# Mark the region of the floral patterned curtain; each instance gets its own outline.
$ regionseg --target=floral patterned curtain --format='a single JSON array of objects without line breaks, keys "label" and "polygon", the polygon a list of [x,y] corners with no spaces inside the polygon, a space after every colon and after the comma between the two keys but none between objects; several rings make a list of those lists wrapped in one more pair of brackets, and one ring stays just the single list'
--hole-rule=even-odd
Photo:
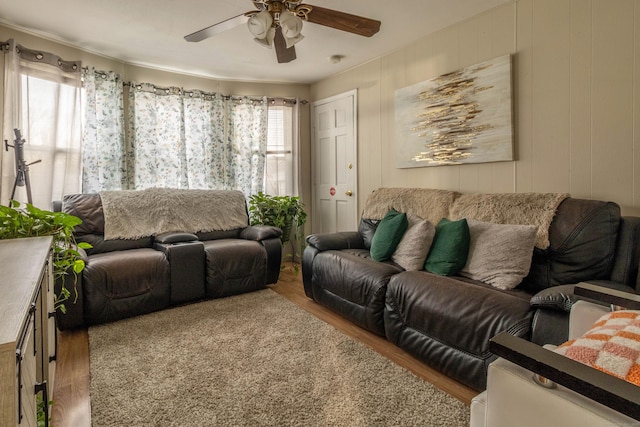
[{"label": "floral patterned curtain", "polygon": [[124,136],[123,84],[120,76],[115,73],[97,71],[93,68],[83,70],[84,104],[84,121],[82,158],[83,162],[82,179],[82,191],[86,193],[96,192],[102,190],[116,190],[129,187],[126,171]]},{"label": "floral patterned curtain", "polygon": [[234,189],[240,190],[247,196],[263,191],[264,183],[264,175],[266,159],[267,143],[268,106],[266,97],[257,100],[244,97],[237,99],[232,98],[228,100],[229,140],[231,151],[228,163],[231,169],[228,175],[230,186]]},{"label": "floral patterned curtain", "polygon": [[179,88],[159,88],[149,84],[132,83],[129,89],[129,102],[127,156],[134,160],[130,188],[139,189],[154,187],[227,189],[241,190],[247,196],[261,190],[264,178],[264,165],[266,153],[267,125],[267,99],[231,98],[199,91],[184,91]]},{"label": "floral patterned curtain", "polygon": [[185,125],[181,90],[177,88],[160,89],[148,84],[138,84],[132,83],[129,89],[128,140],[128,146],[132,151],[134,170],[132,178],[133,189],[143,189],[151,187],[188,188],[187,168],[184,131]]},{"label": "floral patterned curtain", "polygon": [[209,94],[198,91],[194,91],[183,99],[184,111],[185,128],[186,154],[188,169],[191,173],[187,176],[189,188],[218,189],[229,189],[227,175],[228,171],[227,162],[227,154],[231,148],[229,141],[225,136],[225,100],[220,94]]}]

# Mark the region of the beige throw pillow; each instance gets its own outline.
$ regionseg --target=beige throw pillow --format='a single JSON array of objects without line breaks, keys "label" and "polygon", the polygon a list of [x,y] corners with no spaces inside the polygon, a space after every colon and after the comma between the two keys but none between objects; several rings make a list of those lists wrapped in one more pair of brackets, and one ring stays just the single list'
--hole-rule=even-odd
[{"label": "beige throw pillow", "polygon": [[391,258],[394,262],[403,268],[408,271],[415,271],[424,269],[424,264],[435,234],[435,226],[430,222],[415,215],[408,214],[407,217],[409,224],[407,229]]},{"label": "beige throw pillow", "polygon": [[461,276],[484,282],[503,290],[512,289],[519,285],[528,273],[530,269],[537,231],[537,227],[532,225],[518,225],[490,223],[467,219],[470,232],[470,244],[469,253],[466,264],[460,272]]}]

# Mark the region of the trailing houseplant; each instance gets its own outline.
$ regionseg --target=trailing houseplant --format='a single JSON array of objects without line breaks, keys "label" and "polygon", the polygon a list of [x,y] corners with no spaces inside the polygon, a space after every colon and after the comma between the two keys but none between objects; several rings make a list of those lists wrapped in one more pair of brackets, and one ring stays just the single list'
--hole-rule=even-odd
[{"label": "trailing houseplant", "polygon": [[55,297],[54,307],[63,313],[67,312],[63,303],[71,297],[72,290],[77,295],[76,289],[67,289],[64,285],[63,276],[70,274],[76,275],[84,269],[85,264],[77,248],[89,249],[91,245],[87,243],[77,243],[73,235],[73,228],[83,222],[77,217],[66,213],[48,211],[37,208],[31,204],[26,204],[24,208],[20,208],[20,203],[16,201],[11,201],[10,206],[0,206],[0,239],[7,239],[44,236],[53,236],[53,274],[55,282],[63,283],[61,290]]},{"label": "trailing houseplant", "polygon": [[[307,217],[303,204],[298,196],[274,196],[260,192],[249,197],[249,213],[251,225],[270,225],[282,229],[283,233],[281,237],[282,244],[290,243],[291,247],[291,258],[294,270],[298,272],[298,260],[304,246],[304,227]],[[299,243],[299,252],[297,249],[295,243]]]},{"label": "trailing houseplant", "polygon": [[[40,393],[36,395],[37,419],[37,427],[53,426],[51,422],[51,417],[49,414],[49,409],[45,407],[45,403]],[[53,401],[49,399],[48,403],[49,407],[53,405]]]}]

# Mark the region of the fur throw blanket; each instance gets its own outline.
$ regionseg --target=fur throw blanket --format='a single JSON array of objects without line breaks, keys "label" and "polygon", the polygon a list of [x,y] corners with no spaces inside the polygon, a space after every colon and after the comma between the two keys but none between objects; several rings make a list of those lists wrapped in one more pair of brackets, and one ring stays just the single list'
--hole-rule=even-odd
[{"label": "fur throw blanket", "polygon": [[104,215],[105,225],[104,236],[105,240],[116,239],[133,239],[160,234],[166,232],[183,232],[192,233],[243,228],[248,225],[248,216],[244,194],[239,191],[211,190],[191,190],[153,188],[144,190],[104,191],[100,193]]},{"label": "fur throw blanket", "polygon": [[376,220],[381,220],[392,207],[399,212],[416,215],[431,222],[435,225],[443,218],[449,218],[449,208],[460,194],[452,191],[420,188],[379,188],[370,194],[366,201],[363,213],[364,218]]},{"label": "fur throw blanket", "polygon": [[491,193],[463,194],[453,191],[418,188],[380,188],[371,193],[367,199],[363,213],[364,218],[379,220],[392,208],[400,212],[416,215],[431,222],[435,225],[443,218],[454,220],[465,218],[471,218],[479,221],[504,224],[534,225],[538,227],[536,238],[536,248],[545,249],[549,247],[549,227],[561,202],[570,195],[565,193]]},{"label": "fur throw blanket", "polygon": [[463,218],[470,218],[485,222],[505,224],[534,225],[538,227],[535,246],[541,249],[549,248],[549,227],[561,202],[570,195],[565,193],[507,193],[481,194],[464,194],[459,197],[450,208],[450,219],[455,220]]}]

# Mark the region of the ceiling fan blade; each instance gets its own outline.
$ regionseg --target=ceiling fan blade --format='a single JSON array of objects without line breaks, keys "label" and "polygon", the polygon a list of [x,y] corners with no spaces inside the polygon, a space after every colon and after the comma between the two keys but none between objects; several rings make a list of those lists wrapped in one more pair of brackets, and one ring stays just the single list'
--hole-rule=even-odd
[{"label": "ceiling fan blade", "polygon": [[370,37],[377,33],[380,28],[381,22],[379,21],[354,15],[317,6],[308,5],[313,9],[308,13],[307,18],[309,22],[330,27],[363,36]]},{"label": "ceiling fan blade", "polygon": [[287,63],[292,61],[296,59],[296,53],[294,45],[288,48],[286,46],[286,41],[282,33],[282,28],[279,26],[275,28],[274,46],[276,53],[278,63]]},{"label": "ceiling fan blade", "polygon": [[198,42],[240,25],[245,24],[249,18],[246,14],[242,14],[237,16],[218,23],[203,29],[195,32],[184,37],[186,41],[191,42]]}]

